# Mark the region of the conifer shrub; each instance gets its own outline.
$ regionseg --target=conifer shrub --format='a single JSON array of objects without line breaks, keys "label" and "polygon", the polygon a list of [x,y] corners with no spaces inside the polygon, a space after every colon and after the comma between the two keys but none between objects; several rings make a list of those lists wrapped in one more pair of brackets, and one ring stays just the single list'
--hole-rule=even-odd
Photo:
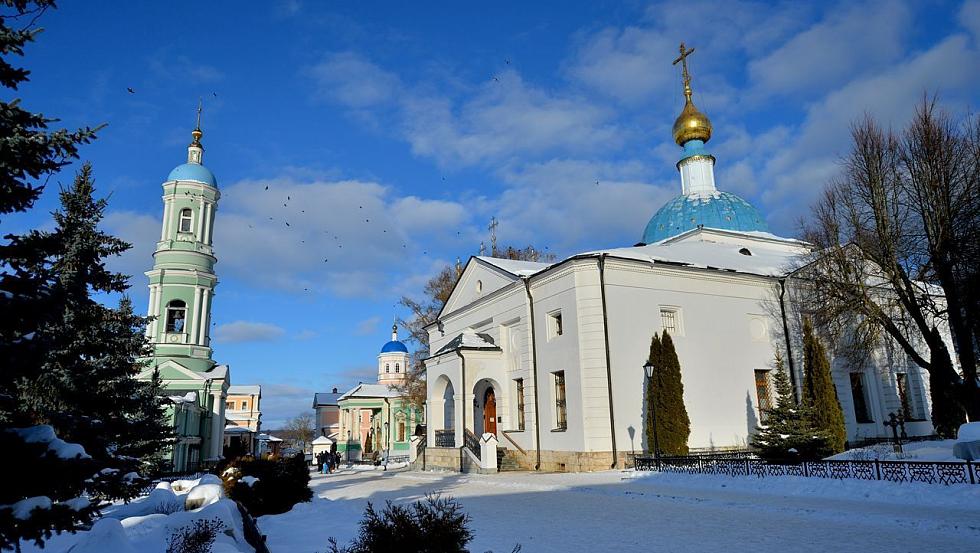
[{"label": "conifer shrub", "polygon": [[812,422],[813,417],[807,404],[797,404],[781,355],[776,355],[773,382],[777,397],[775,406],[764,411],[765,423],[759,426],[749,443],[760,457],[770,462],[794,462],[819,459],[825,456],[829,448],[829,438],[826,432],[815,427]]},{"label": "conifer shrub", "polygon": [[[647,381],[646,400],[646,437],[648,447],[653,451],[655,442],[659,445],[661,452],[666,455],[686,455],[688,451],[688,441],[690,433],[690,422],[683,396],[683,387],[680,365],[673,342],[668,333],[664,332],[662,336],[656,335],[652,338],[648,360],[655,368],[652,378]],[[654,424],[656,424],[656,441],[654,437]],[[654,418],[654,408],[657,414]]]},{"label": "conifer shrub", "polygon": [[269,457],[263,458],[245,457],[234,460],[227,465],[223,471],[224,485],[227,496],[243,505],[255,517],[270,514],[280,514],[288,511],[297,503],[311,500],[312,493],[308,485],[310,479],[308,466],[302,455],[287,457]]},{"label": "conifer shrub", "polygon": [[803,329],[803,348],[804,374],[802,399],[810,416],[813,426],[825,433],[828,441],[827,455],[844,452],[847,434],[843,413],[832,378],[830,364],[825,348],[814,332],[812,324],[806,318]]},{"label": "conifer shrub", "polygon": [[370,553],[382,551],[398,551],[402,553],[463,553],[467,551],[466,546],[474,537],[468,526],[470,518],[463,510],[461,505],[455,498],[443,498],[437,495],[427,495],[425,499],[410,505],[396,505],[388,500],[384,509],[378,512],[369,501],[357,536],[346,548],[339,546],[334,538],[330,538],[328,552],[333,553]]}]

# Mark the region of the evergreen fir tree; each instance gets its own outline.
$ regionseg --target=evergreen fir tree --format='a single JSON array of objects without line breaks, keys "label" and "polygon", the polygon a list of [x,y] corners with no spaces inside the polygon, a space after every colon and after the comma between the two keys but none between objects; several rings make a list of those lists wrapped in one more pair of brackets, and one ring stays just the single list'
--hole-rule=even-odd
[{"label": "evergreen fir tree", "polygon": [[829,361],[825,348],[816,335],[809,319],[805,319],[803,331],[803,350],[804,372],[802,395],[802,400],[811,416],[813,426],[823,431],[828,437],[829,455],[844,451],[847,438],[846,428],[843,414],[832,378]]},{"label": "evergreen fir tree", "polygon": [[[652,339],[648,361],[655,367],[651,381],[647,383],[646,401],[647,405],[646,437],[648,446],[653,449],[655,441],[659,444],[661,452],[666,455],[686,455],[688,451],[688,441],[690,433],[690,423],[683,396],[683,387],[680,365],[673,342],[668,333],[664,332],[662,337],[655,335]],[[654,441],[654,424],[656,424],[656,439]],[[656,418],[652,415],[656,408]]]},{"label": "evergreen fir tree", "polygon": [[809,460],[821,458],[828,448],[828,438],[826,434],[813,426],[811,417],[806,407],[798,404],[794,397],[792,387],[781,356],[777,353],[775,360],[775,368],[773,376],[773,382],[776,393],[776,403],[774,407],[765,411],[765,424],[758,427],[750,442],[760,457],[769,461],[784,461]]},{"label": "evergreen fir tree", "polygon": [[[41,314],[33,331],[1,347],[23,355],[11,362],[16,368],[14,378],[5,373],[2,378],[5,413],[10,426],[50,425],[59,438],[82,446],[86,452],[85,471],[38,472],[44,464],[28,465],[18,477],[42,486],[36,494],[71,499],[82,489],[95,500],[133,498],[147,482],[137,473],[167,445],[172,433],[165,422],[158,378],[143,382],[135,378],[144,365],[137,360],[148,353],[144,331],[145,319],[134,314],[128,298],[122,298],[117,309],[96,302],[92,294],[113,295],[127,290],[126,276],[106,269],[104,258],[124,252],[130,245],[98,229],[107,201],[95,199],[90,164],[84,164],[71,187],[60,192],[61,209],[54,214],[56,229],[50,232],[35,231],[10,241],[10,270],[29,277],[40,286],[34,295],[23,295],[22,306]],[[85,515],[61,510],[39,510],[29,523],[0,528],[4,540],[37,539],[44,534],[43,529],[65,530],[90,521]],[[13,504],[25,497],[8,496],[9,489],[0,494],[0,503]],[[37,458],[27,443],[15,455]]]}]

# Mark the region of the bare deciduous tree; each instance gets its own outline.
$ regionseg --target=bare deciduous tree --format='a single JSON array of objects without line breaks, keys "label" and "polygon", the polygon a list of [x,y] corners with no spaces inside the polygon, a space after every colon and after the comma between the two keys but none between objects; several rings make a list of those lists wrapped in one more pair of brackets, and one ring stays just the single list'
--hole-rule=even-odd
[{"label": "bare deciduous tree", "polygon": [[[805,309],[821,329],[863,354],[887,338],[899,346],[909,358],[929,373],[933,408],[933,421],[939,434],[950,435],[967,412],[972,420],[980,418],[976,372],[976,294],[969,285],[969,278],[976,279],[976,265],[966,255],[976,248],[978,229],[977,207],[978,143],[977,119],[962,131],[930,102],[923,102],[910,126],[900,137],[883,129],[869,116],[852,128],[853,150],[844,160],[842,175],[830,184],[804,228],[804,238],[817,248],[797,274],[805,280],[806,293],[799,295]],[[958,373],[941,329],[948,325],[963,374]]]},{"label": "bare deciduous tree", "polygon": [[[425,371],[421,361],[429,355],[429,341],[426,327],[435,322],[439,313],[449,298],[461,273],[461,268],[446,266],[426,283],[422,297],[417,299],[404,296],[399,303],[410,310],[412,314],[411,319],[399,319],[399,324],[409,332],[409,341],[416,345],[416,349],[412,356],[411,365],[404,382],[393,387],[407,398],[411,404],[421,409],[426,397]],[[496,257],[514,260],[551,262],[555,259],[553,254],[543,253],[531,246],[516,248],[509,246],[497,252]]]},{"label": "bare deciduous tree", "polygon": [[313,414],[304,412],[288,420],[285,426],[281,432],[285,440],[289,441],[294,447],[298,447],[305,450],[306,446],[312,442],[315,436],[315,423]]}]

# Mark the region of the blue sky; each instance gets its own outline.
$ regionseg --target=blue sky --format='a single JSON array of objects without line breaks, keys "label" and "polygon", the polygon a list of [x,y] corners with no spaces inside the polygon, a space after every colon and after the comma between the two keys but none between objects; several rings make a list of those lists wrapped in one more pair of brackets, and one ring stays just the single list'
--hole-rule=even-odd
[{"label": "blue sky", "polygon": [[[747,198],[765,214],[773,232],[791,236],[848,147],[848,124],[866,111],[898,128],[925,92],[940,93],[946,106],[960,115],[977,104],[980,86],[980,2],[935,2],[762,3],[718,1],[670,3],[612,2],[495,3],[483,5],[389,2],[67,2],[40,21],[46,30],[26,53],[32,81],[19,92],[27,107],[60,117],[67,126],[107,124],[98,141],[82,150],[83,159],[93,161],[100,193],[112,195],[106,228],[135,244],[114,266],[134,276],[131,294],[139,307],[146,306],[145,276],[159,231],[161,183],[171,168],[184,160],[199,96],[204,98],[205,163],[217,176],[222,194],[215,231],[219,284],[214,305],[214,358],[232,366],[233,384],[263,384],[267,427],[308,408],[313,393],[373,379],[376,360],[401,294],[417,294],[425,280],[445,264],[476,253],[491,215],[498,219],[501,243],[536,246],[559,255],[638,242],[647,219],[680,188],[670,127],[683,102],[678,68],[670,66],[681,40],[698,50],[690,59],[696,103],[713,120],[717,186]],[[58,183],[71,181],[70,169],[56,178],[34,212],[0,220],[2,233],[49,225]]]}]

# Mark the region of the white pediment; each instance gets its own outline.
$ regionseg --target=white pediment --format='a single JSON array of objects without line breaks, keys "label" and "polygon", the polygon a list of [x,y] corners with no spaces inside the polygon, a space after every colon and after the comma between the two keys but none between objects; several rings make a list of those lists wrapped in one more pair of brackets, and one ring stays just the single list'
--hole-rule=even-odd
[{"label": "white pediment", "polygon": [[476,257],[471,257],[467,263],[458,281],[440,314],[449,313],[464,307],[520,279],[519,276]]}]

